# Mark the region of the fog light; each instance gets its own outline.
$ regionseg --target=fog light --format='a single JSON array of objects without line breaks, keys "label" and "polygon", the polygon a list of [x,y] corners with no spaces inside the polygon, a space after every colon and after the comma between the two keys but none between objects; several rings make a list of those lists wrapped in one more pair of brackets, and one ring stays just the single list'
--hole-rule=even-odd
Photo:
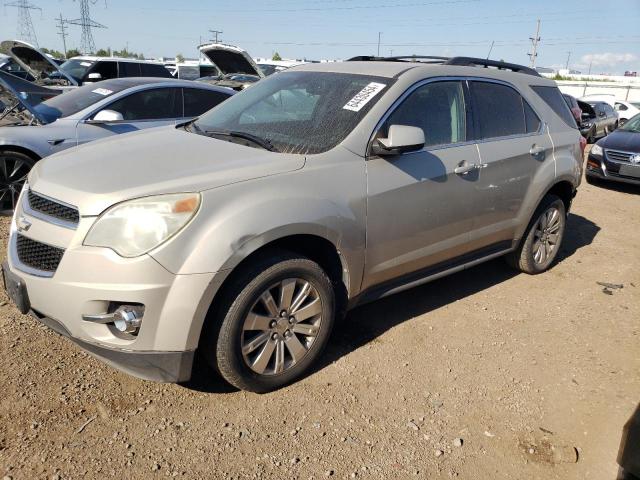
[{"label": "fog light", "polygon": [[144,312],[144,307],[126,305],[122,305],[116,309],[113,315],[113,320],[115,328],[119,331],[123,333],[136,334],[141,325]]},{"label": "fog light", "polygon": [[590,170],[599,170],[600,168],[600,163],[593,160],[592,159],[588,159],[587,164],[587,168]]}]

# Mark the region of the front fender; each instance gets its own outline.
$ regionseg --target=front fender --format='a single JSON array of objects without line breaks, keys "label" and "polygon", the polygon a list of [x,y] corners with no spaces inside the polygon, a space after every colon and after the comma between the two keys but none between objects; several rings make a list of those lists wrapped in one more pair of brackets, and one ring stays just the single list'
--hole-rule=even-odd
[{"label": "front fender", "polygon": [[365,241],[365,189],[364,160],[348,162],[343,159],[341,163],[321,162],[301,170],[226,186],[203,192],[201,209],[189,226],[183,231],[150,255],[171,272],[178,274],[208,273],[232,270],[246,257],[260,248],[276,240],[295,235],[315,235],[332,243],[338,251],[348,274],[350,290],[359,289],[363,268]]}]

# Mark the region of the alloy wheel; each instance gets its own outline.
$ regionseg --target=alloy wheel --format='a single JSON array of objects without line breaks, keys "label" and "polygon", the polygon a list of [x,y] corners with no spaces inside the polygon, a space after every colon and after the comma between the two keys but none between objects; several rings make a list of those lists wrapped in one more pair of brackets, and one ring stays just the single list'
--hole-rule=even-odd
[{"label": "alloy wheel", "polygon": [[247,366],[257,373],[263,375],[275,375],[285,372],[301,361],[309,351],[317,337],[322,320],[322,301],[316,288],[309,281],[299,278],[287,278],[271,286],[262,292],[249,311],[243,323],[241,339],[242,356]]},{"label": "alloy wheel", "polygon": [[0,153],[0,211],[5,212],[9,212],[15,209],[20,192],[30,170],[31,166],[23,160],[19,158],[11,156],[2,156]]},{"label": "alloy wheel", "polygon": [[533,259],[538,264],[544,264],[551,260],[556,252],[557,247],[560,240],[561,218],[561,213],[557,208],[552,206],[543,212],[536,224],[534,232],[534,240],[532,247]]}]

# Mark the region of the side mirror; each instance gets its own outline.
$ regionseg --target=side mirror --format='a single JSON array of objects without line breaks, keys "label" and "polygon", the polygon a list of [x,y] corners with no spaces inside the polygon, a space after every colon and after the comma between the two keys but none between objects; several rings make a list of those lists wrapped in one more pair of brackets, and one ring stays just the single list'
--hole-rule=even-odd
[{"label": "side mirror", "polygon": [[124,120],[122,113],[112,110],[106,109],[100,111],[91,119],[87,121],[87,123],[100,124],[119,122]]},{"label": "side mirror", "polygon": [[97,81],[102,80],[102,75],[99,73],[95,72],[93,73],[89,73],[87,77],[87,79],[93,81]]},{"label": "side mirror", "polygon": [[402,125],[390,125],[387,138],[378,138],[372,146],[372,153],[379,156],[391,156],[409,152],[421,150],[424,146],[425,142],[425,138],[423,130],[417,127]]}]

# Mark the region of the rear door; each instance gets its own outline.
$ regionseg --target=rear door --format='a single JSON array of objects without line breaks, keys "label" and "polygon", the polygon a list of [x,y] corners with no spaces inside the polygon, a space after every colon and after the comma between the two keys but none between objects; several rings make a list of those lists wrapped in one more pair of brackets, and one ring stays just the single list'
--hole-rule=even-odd
[{"label": "rear door", "polygon": [[471,241],[475,248],[482,248],[489,245],[508,244],[513,239],[517,225],[517,217],[533,178],[544,162],[553,162],[553,147],[545,125],[541,122],[540,117],[514,87],[508,84],[491,80],[474,80],[469,82],[474,122],[474,137],[477,141],[482,168],[477,186],[478,196],[477,214],[474,219]]},{"label": "rear door", "polygon": [[[121,113],[123,117],[122,121],[102,123],[81,122],[78,126],[78,144],[86,143],[97,139],[119,134],[131,132],[143,129],[173,124],[177,121],[182,119],[182,95],[181,88],[153,88],[132,93],[105,106],[100,110],[111,110]],[[94,111],[92,118],[98,113]]]},{"label": "rear door", "polygon": [[464,82],[460,80],[444,80],[425,83],[414,88],[390,114],[376,133],[376,137],[385,137],[390,125],[406,125],[418,127],[424,131],[426,143],[424,149],[391,157],[370,156],[366,162],[368,187],[367,210],[367,237],[366,262],[363,289],[422,270],[424,274],[443,263],[470,252],[469,233],[475,216],[478,190],[479,170],[472,168],[465,172],[455,173],[457,167],[479,165],[477,146],[468,140],[469,121]]}]

